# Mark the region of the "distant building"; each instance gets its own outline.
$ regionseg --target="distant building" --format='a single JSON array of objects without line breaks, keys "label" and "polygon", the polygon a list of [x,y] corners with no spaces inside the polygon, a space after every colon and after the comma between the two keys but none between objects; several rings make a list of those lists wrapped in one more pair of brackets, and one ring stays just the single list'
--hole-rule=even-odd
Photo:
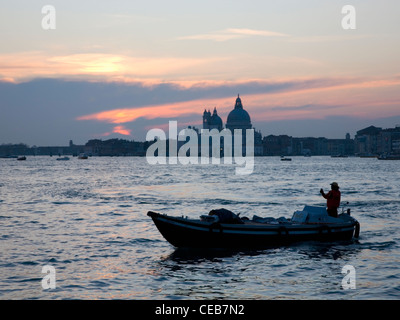
[{"label": "distant building", "polygon": [[24,144],[19,144],[15,145],[11,144],[6,144],[0,145],[0,157],[5,157],[22,155],[43,156],[55,156],[68,155],[77,156],[82,153],[85,153],[91,156],[143,156],[146,154],[146,150],[149,143],[145,142],[130,141],[122,139],[111,139],[103,141],[98,139],[94,139],[89,141],[84,145],[74,145],[71,139],[68,146],[33,146],[31,148]]},{"label": "distant building", "polygon": [[235,129],[239,129],[243,130],[244,133],[246,129],[252,129],[252,126],[250,117],[248,113],[243,107],[242,102],[239,95],[238,96],[236,100],[234,108],[229,114],[227,118],[226,128],[231,130],[233,133]]},{"label": "distant building", "polygon": [[[242,137],[242,153],[245,154],[246,146],[246,129],[253,129],[251,122],[250,116],[247,111],[243,107],[242,102],[239,94],[236,100],[234,108],[228,115],[226,125],[225,127],[231,131],[233,136],[235,130],[241,130],[242,132],[241,139]],[[215,107],[212,115],[210,111],[204,110],[203,115],[203,129],[211,130],[216,129],[219,131],[223,130],[224,125],[222,119],[218,115]],[[258,156],[263,155],[262,140],[262,136],[260,131],[254,131],[254,155]]]},{"label": "distant building", "polygon": [[262,141],[263,145],[263,155],[268,156],[284,156],[288,155],[301,156],[322,155],[339,156],[348,156],[354,154],[354,140],[350,139],[350,135],[346,134],[346,139],[328,139],[323,137],[317,138],[311,137],[297,138],[285,135],[276,136],[274,135],[265,136]]},{"label": "distant building", "polygon": [[361,156],[375,156],[392,154],[393,155],[400,155],[400,126],[397,126],[394,128],[383,129],[379,127],[371,126],[358,131],[355,138],[355,153]]},{"label": "distant building", "polygon": [[33,149],[28,147],[26,144],[21,143],[19,144],[1,144],[0,147],[0,157],[8,157],[22,155],[32,155],[33,153]]},{"label": "distant building", "polygon": [[263,155],[269,156],[282,155],[292,155],[293,145],[292,137],[291,137],[287,135],[278,135],[280,136],[272,135],[268,135],[262,139],[263,151]]},{"label": "distant building", "polygon": [[357,132],[355,138],[356,148],[355,152],[359,155],[364,156],[373,156],[378,155],[378,136],[382,130],[382,128],[371,126],[358,131]]},{"label": "distant building", "polygon": [[207,129],[209,130],[216,129],[220,131],[223,129],[223,123],[222,119],[218,116],[216,108],[215,107],[213,113],[211,116],[211,112],[205,110],[203,114],[203,129]]},{"label": "distant building", "polygon": [[94,139],[88,141],[85,145],[84,149],[86,153],[90,155],[101,156],[144,156],[147,143],[132,141],[121,139],[111,139],[103,141],[98,139]]}]

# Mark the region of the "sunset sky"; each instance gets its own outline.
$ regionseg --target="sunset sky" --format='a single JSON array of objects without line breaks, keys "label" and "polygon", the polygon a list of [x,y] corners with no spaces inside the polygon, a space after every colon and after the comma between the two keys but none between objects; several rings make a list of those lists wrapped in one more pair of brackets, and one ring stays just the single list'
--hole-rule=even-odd
[{"label": "sunset sky", "polygon": [[[91,139],[125,138],[144,141],[147,130],[155,127],[164,128],[170,120],[177,120],[180,127],[191,125],[201,127],[203,109],[216,109],[225,123],[239,92],[245,109],[249,112],[253,126],[264,134],[287,134],[295,136],[324,136],[330,138],[344,138],[348,131],[353,138],[356,131],[370,125],[393,127],[400,123],[400,2],[396,0],[323,1],[319,0],[243,1],[173,1],[114,1],[96,0],[72,1],[0,0],[0,144],[25,142],[30,145],[67,145],[70,139],[79,144]],[[356,29],[344,29],[342,7],[350,3],[356,10]],[[41,12],[45,4],[55,8],[55,29],[45,29],[42,24],[50,21],[49,11]]]}]

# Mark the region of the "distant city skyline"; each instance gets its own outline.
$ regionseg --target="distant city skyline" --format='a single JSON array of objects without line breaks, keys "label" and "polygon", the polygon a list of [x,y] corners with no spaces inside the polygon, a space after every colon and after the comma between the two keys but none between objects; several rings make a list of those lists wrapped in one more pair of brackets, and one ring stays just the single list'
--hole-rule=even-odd
[{"label": "distant city skyline", "polygon": [[398,67],[400,52],[400,22],[398,18],[400,3],[394,0],[355,3],[354,29],[343,28],[343,20],[347,15],[341,11],[348,3],[343,1],[325,3],[308,0],[303,1],[285,0],[277,2],[260,1],[204,1],[197,3],[176,0],[147,2],[107,1],[52,1],[48,7],[34,1],[23,0],[16,2],[1,2],[0,7],[0,33],[3,44],[0,50],[0,143],[26,143],[30,145],[66,145],[70,139],[79,145],[91,139],[120,138],[144,142],[147,130],[168,125],[168,120],[176,120],[181,127],[192,125],[202,128],[202,111],[216,108],[224,122],[233,105],[234,98],[239,93],[256,129],[261,131],[263,136],[284,134],[300,137],[344,138],[347,132],[353,137],[357,131],[368,126],[393,127],[400,123],[400,74]]},{"label": "distant city skyline", "polygon": [[[189,137],[191,142],[178,139],[177,123],[170,120],[168,132],[158,128],[149,132],[146,137],[146,141],[131,141],[124,139],[113,138],[104,140],[100,139],[92,139],[83,144],[77,146],[71,139],[68,146],[28,146],[22,143],[18,144],[0,144],[0,158],[17,158],[17,156],[56,155],[72,155],[85,154],[91,156],[143,156],[150,157],[152,164],[165,163],[165,157],[169,155],[176,158],[179,150],[190,150],[191,156],[195,156],[192,152],[202,156],[216,151],[211,148],[208,139],[203,140],[199,135],[211,136],[228,138],[232,136],[223,127],[222,121],[215,111],[212,116],[206,110],[203,115],[203,124],[204,132],[192,127],[187,128],[181,131]],[[357,131],[353,140],[348,133],[344,139],[329,139],[325,137],[296,137],[285,135],[269,135],[262,137],[259,132],[254,132],[254,137],[249,139],[245,138],[245,144],[239,145],[246,156],[250,153],[247,169],[253,168],[252,154],[256,156],[281,156],[285,155],[304,156],[321,156],[344,157],[352,156],[369,157],[378,157],[383,160],[397,160],[400,155],[400,126],[385,128],[370,126]],[[247,114],[240,110],[242,105],[238,96],[234,110],[229,114],[227,126],[237,134],[243,133],[240,141],[252,131],[249,127],[248,116],[240,117]],[[188,165],[188,158],[180,153],[179,160]],[[223,152],[224,147],[231,148],[223,142],[223,146],[217,146],[216,150]],[[190,162],[195,163],[199,160],[194,157]],[[243,163],[240,154],[238,163]],[[241,131],[246,127],[246,132]],[[158,136],[160,140],[154,140]]]}]

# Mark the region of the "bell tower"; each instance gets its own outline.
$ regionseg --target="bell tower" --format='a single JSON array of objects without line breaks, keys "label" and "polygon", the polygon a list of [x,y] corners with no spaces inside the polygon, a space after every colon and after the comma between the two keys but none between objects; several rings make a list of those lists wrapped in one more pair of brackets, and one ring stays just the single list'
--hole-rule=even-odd
[{"label": "bell tower", "polygon": [[206,110],[205,108],[203,115],[203,129],[209,129],[211,118],[211,112]]}]

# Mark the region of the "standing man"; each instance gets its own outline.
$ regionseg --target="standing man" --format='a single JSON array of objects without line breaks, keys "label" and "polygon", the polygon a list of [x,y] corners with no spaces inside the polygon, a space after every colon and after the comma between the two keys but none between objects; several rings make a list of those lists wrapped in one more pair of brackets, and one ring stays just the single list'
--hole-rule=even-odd
[{"label": "standing man", "polygon": [[341,194],[339,190],[339,187],[337,182],[333,182],[332,184],[331,182],[331,191],[329,191],[326,195],[321,187],[320,191],[321,195],[326,199],[327,199],[327,211],[329,216],[337,218],[338,214],[338,210],[337,210],[340,205],[341,198]]}]

